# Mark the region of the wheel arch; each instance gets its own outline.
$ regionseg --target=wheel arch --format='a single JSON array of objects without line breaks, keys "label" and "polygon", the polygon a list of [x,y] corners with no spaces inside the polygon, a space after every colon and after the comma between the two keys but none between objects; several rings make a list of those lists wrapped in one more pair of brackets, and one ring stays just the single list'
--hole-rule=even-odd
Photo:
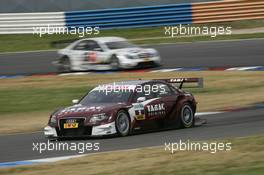
[{"label": "wheel arch", "polygon": [[110,63],[113,57],[114,57],[118,58],[116,53],[111,53],[109,57],[108,58],[108,62]]},{"label": "wheel arch", "polygon": [[184,95],[181,96],[177,99],[176,106],[177,111],[179,111],[181,107],[184,103],[189,103],[191,106],[194,113],[196,112],[196,102],[194,98],[192,97],[187,97]]},{"label": "wheel arch", "polygon": [[[116,109],[114,120],[115,122],[117,118],[117,114],[121,111],[123,111],[127,114],[129,121],[130,129],[129,127],[128,134],[126,136],[131,134],[133,126],[132,120],[127,108],[124,107],[120,108],[117,110]],[[115,123],[115,124],[117,128],[117,123]],[[117,132],[118,134],[118,131]]]},{"label": "wheel arch", "polygon": [[129,109],[125,107],[121,107],[123,108],[119,108],[115,113],[115,117],[116,116],[118,112],[122,110],[126,112],[129,118],[131,124],[132,124],[132,120],[128,110],[129,110]]},{"label": "wheel arch", "polygon": [[196,104],[195,100],[192,100],[195,98],[191,98],[183,94],[179,96],[176,101],[173,109],[169,115],[170,116],[169,118],[170,120],[168,121],[178,121],[180,117],[180,114],[179,116],[182,106],[186,103],[190,104],[190,105],[192,109],[194,114],[195,114],[196,110]]},{"label": "wheel arch", "polygon": [[178,128],[183,128],[183,125],[181,121],[181,112],[182,108],[185,104],[189,104],[189,105],[191,108],[193,112],[193,116],[195,115],[196,109],[196,103],[194,99],[194,98],[189,97],[184,95],[181,95],[177,100],[176,104],[175,105],[175,109],[172,113],[172,119],[175,123],[175,127]]}]

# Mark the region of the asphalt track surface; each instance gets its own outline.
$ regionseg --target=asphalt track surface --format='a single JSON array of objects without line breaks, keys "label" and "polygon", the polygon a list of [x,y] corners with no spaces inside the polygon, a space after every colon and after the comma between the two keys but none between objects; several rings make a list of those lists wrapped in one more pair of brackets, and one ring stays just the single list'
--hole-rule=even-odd
[{"label": "asphalt track surface", "polygon": [[[264,133],[264,108],[258,108],[256,109],[249,109],[233,112],[229,112],[218,114],[201,116],[201,118],[208,120],[208,123],[202,126],[188,129],[183,129],[171,130],[141,134],[124,137],[118,137],[95,139],[88,139],[75,141],[71,140],[66,142],[100,142],[100,151],[108,151],[130,149],[144,147],[164,145],[165,142],[170,143],[179,142],[179,140],[187,140],[194,141],[212,139],[226,138],[246,136]],[[1,147],[0,152],[0,162],[6,162],[15,161],[36,159],[52,157],[78,154],[77,152],[53,151],[46,151],[40,154],[39,152],[31,150],[33,149],[32,143],[47,142],[47,139],[44,137],[42,132],[35,133],[0,136],[0,143]],[[89,154],[93,152],[85,152]],[[232,149],[236,149],[234,146]]]},{"label": "asphalt track surface", "polygon": [[[156,48],[160,52],[162,59],[162,68],[170,68],[183,67],[187,68],[194,67],[203,67],[207,68],[222,67],[232,67],[255,66],[264,66],[264,58],[263,60],[264,50],[263,48],[264,44],[264,39],[251,40],[224,41],[208,42],[183,43],[179,44],[162,44],[160,45],[146,46]],[[28,52],[14,53],[0,54],[0,75],[35,74],[56,73],[56,68],[52,65],[52,61],[53,61],[58,57],[56,51],[41,51],[39,52]]]}]

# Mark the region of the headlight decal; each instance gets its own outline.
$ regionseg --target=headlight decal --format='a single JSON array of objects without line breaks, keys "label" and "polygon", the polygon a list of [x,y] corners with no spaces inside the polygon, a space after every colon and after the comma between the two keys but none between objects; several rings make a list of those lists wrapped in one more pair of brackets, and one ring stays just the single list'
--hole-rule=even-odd
[{"label": "headlight decal", "polygon": [[137,59],[137,57],[135,56],[130,55],[126,55],[127,58],[130,59]]},{"label": "headlight decal", "polygon": [[99,113],[101,114],[96,114],[92,115],[91,119],[90,117],[90,121],[91,123],[95,123],[101,121],[102,121],[108,118],[108,116],[104,113]]},{"label": "headlight decal", "polygon": [[57,120],[56,119],[56,115],[51,115],[50,119],[50,123],[55,124],[56,124]]}]

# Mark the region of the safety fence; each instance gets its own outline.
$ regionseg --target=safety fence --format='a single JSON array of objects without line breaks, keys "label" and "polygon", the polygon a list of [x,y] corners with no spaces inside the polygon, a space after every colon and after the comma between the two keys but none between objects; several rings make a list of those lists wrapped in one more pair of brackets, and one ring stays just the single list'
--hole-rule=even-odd
[{"label": "safety fence", "polygon": [[65,13],[66,25],[69,26],[75,26],[79,27],[88,25],[89,26],[98,26],[101,28],[124,28],[139,27],[156,26],[176,24],[188,24],[192,22],[192,15],[191,4],[189,3],[187,4],[164,5],[158,6],[153,6],[130,8],[114,9],[87,11],[67,12]]},{"label": "safety fence", "polygon": [[252,19],[264,19],[264,1],[262,0],[242,0],[230,1],[225,0],[225,1],[214,2],[200,3],[193,3],[192,6],[192,23],[202,23],[221,22]]},{"label": "safety fence", "polygon": [[62,12],[44,13],[14,13],[0,14],[0,34],[27,33],[33,33],[36,27],[64,27],[68,28],[89,27],[100,27],[100,29],[127,28],[143,27],[164,26],[182,24],[203,23],[220,22],[240,20],[251,19],[264,19],[264,1],[256,0],[231,0],[227,1],[206,2],[200,3],[191,3],[175,4],[152,6],[122,8],[95,10]]},{"label": "safety fence", "polygon": [[65,13],[63,12],[55,12],[51,13],[4,13],[0,14],[0,34],[21,34],[32,33],[34,32],[34,28],[41,27],[47,27],[48,25],[53,26],[60,26],[62,27],[66,25],[65,22]]}]

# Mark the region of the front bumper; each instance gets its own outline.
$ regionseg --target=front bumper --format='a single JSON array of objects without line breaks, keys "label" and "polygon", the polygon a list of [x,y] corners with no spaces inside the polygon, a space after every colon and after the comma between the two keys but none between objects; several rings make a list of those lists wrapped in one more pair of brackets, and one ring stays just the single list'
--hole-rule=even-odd
[{"label": "front bumper", "polygon": [[54,138],[58,137],[58,135],[56,129],[57,128],[52,127],[48,125],[48,127],[47,125],[44,129],[44,134],[45,136],[51,138],[49,137],[54,137]]},{"label": "front bumper", "polygon": [[[139,68],[145,68],[159,66],[160,64],[160,58],[158,57],[153,57],[145,60],[143,59],[128,59],[124,57],[120,57],[119,61],[120,65],[120,68],[124,69]],[[76,70],[83,71],[87,70],[102,71],[112,70],[112,68],[110,64],[90,64],[86,62],[82,62],[79,66],[72,67],[72,70]]]},{"label": "front bumper", "polygon": [[148,67],[153,66],[151,67],[155,66],[160,65],[160,57],[150,57],[152,58],[142,59],[134,59],[120,58],[120,67],[125,69],[134,68]]},{"label": "front bumper", "polygon": [[66,130],[68,129],[59,130],[61,129],[57,128],[49,126],[49,125],[44,128],[44,135],[49,138],[69,137],[82,137],[97,136],[101,136],[112,135],[117,133],[116,131],[115,122],[114,122],[106,124],[97,126],[88,126],[91,127],[91,132],[77,132],[73,131],[76,129],[71,129],[73,132],[69,135]]}]

